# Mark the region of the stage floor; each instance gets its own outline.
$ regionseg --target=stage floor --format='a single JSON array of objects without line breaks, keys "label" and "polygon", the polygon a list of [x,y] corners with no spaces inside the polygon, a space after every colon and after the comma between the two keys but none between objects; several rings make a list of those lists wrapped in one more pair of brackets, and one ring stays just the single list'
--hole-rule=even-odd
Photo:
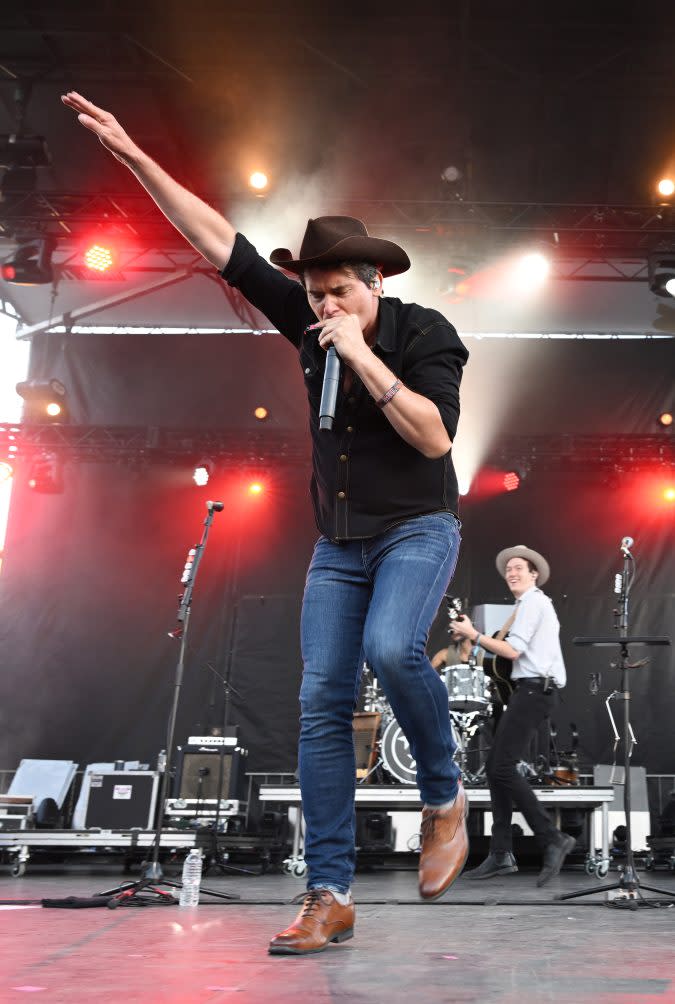
[{"label": "stage floor", "polygon": [[[94,895],[124,880],[117,868],[52,870],[35,866],[23,879],[0,876],[0,940],[0,1001],[20,1001],[27,994],[48,1002],[197,1002],[290,1001],[409,1002],[570,1002],[675,1002],[675,908],[642,908],[636,912],[608,907],[600,895],[560,904],[553,896],[598,882],[579,871],[567,871],[543,890],[536,889],[534,870],[478,884],[461,878],[437,904],[421,904],[417,897],[415,872],[402,870],[358,875],[354,890],[358,913],[354,940],[306,958],[268,956],[267,939],[290,923],[297,909],[288,902],[305,887],[302,880],[287,875],[227,876],[210,873],[203,884],[242,896],[238,902],[205,901],[192,912],[169,906],[137,908],[66,910],[17,905],[20,900]],[[675,892],[675,876],[662,870],[640,874],[643,881]]]}]

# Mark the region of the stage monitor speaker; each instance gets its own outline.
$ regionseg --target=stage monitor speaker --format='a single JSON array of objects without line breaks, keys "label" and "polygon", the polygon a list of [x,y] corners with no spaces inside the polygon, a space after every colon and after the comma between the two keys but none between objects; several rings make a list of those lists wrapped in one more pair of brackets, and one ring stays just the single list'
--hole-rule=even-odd
[{"label": "stage monitor speaker", "polygon": [[[172,797],[186,799],[204,799],[245,800],[243,769],[241,751],[221,746],[211,748],[202,746],[196,747],[187,745],[177,749],[176,771]],[[221,778],[220,791],[218,789],[219,778]]]}]

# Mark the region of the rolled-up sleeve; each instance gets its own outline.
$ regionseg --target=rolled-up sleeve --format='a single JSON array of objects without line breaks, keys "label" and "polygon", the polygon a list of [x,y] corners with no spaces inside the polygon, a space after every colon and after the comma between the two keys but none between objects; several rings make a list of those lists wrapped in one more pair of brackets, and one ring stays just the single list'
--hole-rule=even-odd
[{"label": "rolled-up sleeve", "polygon": [[459,400],[459,390],[463,367],[468,357],[468,352],[460,340],[455,329],[441,315],[437,315],[412,339],[404,357],[404,370],[402,376],[407,387],[434,402],[438,408],[443,423],[451,439],[456,435],[460,407]]},{"label": "rolled-up sleeve", "polygon": [[542,602],[543,596],[539,593],[533,593],[520,603],[517,609],[515,620],[508,633],[508,643],[521,654],[528,651],[530,643],[542,620],[544,610]]}]

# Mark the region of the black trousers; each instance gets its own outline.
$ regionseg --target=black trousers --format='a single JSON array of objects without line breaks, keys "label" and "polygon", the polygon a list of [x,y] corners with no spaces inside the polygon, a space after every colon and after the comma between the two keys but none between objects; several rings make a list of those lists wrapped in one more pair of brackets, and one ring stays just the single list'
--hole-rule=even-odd
[{"label": "black trousers", "polygon": [[540,682],[519,681],[499,722],[486,765],[486,772],[491,795],[493,822],[491,850],[496,853],[512,851],[512,837],[511,820],[514,807],[522,813],[535,835],[540,846],[544,847],[558,836],[558,831],[538,801],[529,783],[516,769],[517,762],[526,758],[531,741],[545,718],[550,715],[557,702],[557,691],[555,687],[545,693]]}]

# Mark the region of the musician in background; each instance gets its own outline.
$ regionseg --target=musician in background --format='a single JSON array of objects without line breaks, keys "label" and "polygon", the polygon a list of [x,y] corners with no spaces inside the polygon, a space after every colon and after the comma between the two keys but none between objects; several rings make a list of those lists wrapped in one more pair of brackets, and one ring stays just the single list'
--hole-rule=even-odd
[{"label": "musician in background", "polygon": [[482,651],[479,646],[474,646],[469,638],[457,635],[451,627],[450,632],[450,642],[447,647],[439,650],[431,659],[432,667],[440,673],[446,668],[451,666],[468,664],[473,654],[476,666],[482,661]]},{"label": "musician in background", "polygon": [[475,869],[466,873],[468,878],[485,879],[516,872],[518,868],[513,852],[511,819],[514,805],[523,814],[543,851],[543,864],[536,883],[540,887],[558,874],[566,857],[575,845],[575,840],[557,829],[538,801],[529,783],[517,769],[517,764],[526,757],[530,742],[546,717],[550,716],[558,698],[558,692],[566,684],[566,673],[559,641],[559,622],[551,601],[540,588],[550,577],[550,566],[541,554],[523,545],[503,549],[497,556],[496,565],[516,600],[507,637],[502,639],[489,637],[478,632],[467,616],[453,624],[455,634],[493,654],[514,662],[511,676],[514,692],[498,725],[486,766],[494,820],[490,851],[487,858]]}]

